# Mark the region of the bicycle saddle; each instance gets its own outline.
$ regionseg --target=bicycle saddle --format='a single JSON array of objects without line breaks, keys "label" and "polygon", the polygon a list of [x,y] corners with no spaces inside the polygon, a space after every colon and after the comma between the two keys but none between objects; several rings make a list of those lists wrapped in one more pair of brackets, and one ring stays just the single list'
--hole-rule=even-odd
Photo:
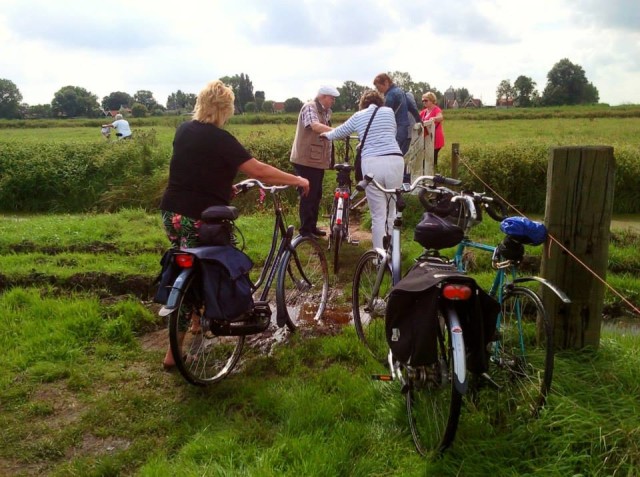
[{"label": "bicycle saddle", "polygon": [[342,163],[344,164],[338,164],[334,165],[334,170],[339,171],[344,171],[349,172],[353,170],[354,168],[353,166],[347,163]]},{"label": "bicycle saddle", "polygon": [[213,206],[209,207],[203,211],[201,215],[201,219],[206,221],[223,220],[234,220],[238,218],[239,214],[238,209],[233,206],[228,206],[221,205],[217,206]]}]

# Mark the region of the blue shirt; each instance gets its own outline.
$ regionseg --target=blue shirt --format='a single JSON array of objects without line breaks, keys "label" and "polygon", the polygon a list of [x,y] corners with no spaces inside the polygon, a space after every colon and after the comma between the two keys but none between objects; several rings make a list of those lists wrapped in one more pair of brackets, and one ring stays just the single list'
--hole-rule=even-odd
[{"label": "blue shirt", "polygon": [[[402,155],[396,139],[396,134],[397,128],[393,110],[384,106],[380,107],[369,129],[362,153],[362,158],[375,156],[398,155]],[[361,142],[372,114],[378,107],[373,104],[366,109],[357,112],[344,123],[335,129],[323,135],[331,140],[344,138],[356,132]]]},{"label": "blue shirt", "polygon": [[420,115],[415,106],[407,100],[406,96],[404,91],[394,84],[392,84],[385,94],[385,106],[389,107],[394,111],[396,124],[397,124],[397,138],[400,143],[402,139],[409,137],[409,123],[408,114],[410,114],[418,121],[420,121]]}]

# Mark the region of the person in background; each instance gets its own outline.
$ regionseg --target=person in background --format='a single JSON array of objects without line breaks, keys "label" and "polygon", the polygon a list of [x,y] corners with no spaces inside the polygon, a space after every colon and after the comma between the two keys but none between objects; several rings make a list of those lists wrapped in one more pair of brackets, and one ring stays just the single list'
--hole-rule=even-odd
[{"label": "person in background", "polygon": [[101,133],[105,138],[106,140],[110,140],[111,130],[112,129],[108,126],[103,125],[101,128]]},{"label": "person in background", "polygon": [[385,73],[381,73],[375,77],[373,83],[376,89],[384,95],[384,105],[391,108],[394,111],[397,128],[396,139],[403,155],[409,150],[411,134],[410,133],[408,116],[410,113],[416,122],[421,121],[420,115],[414,102],[408,101],[405,92],[392,82],[393,81],[389,75]]},{"label": "person in background", "polygon": [[[404,165],[403,155],[396,140],[397,130],[395,115],[392,109],[384,106],[384,99],[377,91],[369,90],[362,94],[359,103],[359,110],[344,123],[335,129],[320,136],[333,140],[344,138],[355,132],[362,141],[371,116],[377,111],[369,129],[362,151],[362,171],[364,175],[370,175],[385,188],[398,188],[402,186]],[[369,186],[365,189],[372,220],[372,240],[374,248],[383,248],[383,241],[385,236],[391,233],[395,216],[395,198],[388,201],[386,195],[373,186]]]},{"label": "person in background", "polygon": [[115,117],[115,122],[108,124],[103,124],[101,128],[114,128],[116,132],[116,136],[120,139],[130,139],[132,136],[132,134],[129,123],[123,117],[123,115],[118,113]]},{"label": "person in background", "polygon": [[[434,140],[434,167],[437,166],[437,162],[439,150],[444,147],[445,141],[442,123],[444,119],[441,108],[437,104],[437,100],[436,95],[432,92],[428,92],[422,95],[422,101],[424,108],[420,113],[420,116],[423,123],[425,122],[432,121],[435,123]],[[425,127],[425,135],[429,134]]]},{"label": "person in background", "polygon": [[300,224],[299,233],[304,236],[324,237],[327,233],[319,229],[317,225],[320,204],[322,196],[322,189],[324,174],[324,170],[331,167],[331,143],[320,139],[320,134],[331,130],[330,123],[332,107],[340,93],[336,88],[329,86],[321,86],[314,100],[302,105],[298,118],[296,132],[290,157],[295,173],[309,180],[310,187],[308,195],[300,194],[299,212]]},{"label": "person in background", "polygon": [[[406,92],[407,104],[408,110],[412,108],[418,111],[417,104],[414,95],[410,92]],[[409,111],[407,115],[409,124],[408,131],[408,135],[411,140],[412,131],[415,125],[418,122],[412,114]]]},{"label": "person in background", "polygon": [[[197,98],[192,120],[183,123],[177,128],[173,142],[173,154],[170,162],[168,183],[160,204],[162,219],[166,235],[174,248],[182,249],[197,246],[201,213],[208,207],[216,205],[228,205],[233,195],[233,183],[239,171],[252,178],[271,184],[293,185],[299,188],[303,196],[309,192],[309,180],[287,173],[254,158],[238,141],[234,136],[222,128],[234,112],[234,92],[218,79],[206,85]],[[175,362],[169,347],[163,361],[164,370],[174,369]],[[199,323],[192,323],[192,332],[198,327]],[[186,323],[184,327],[185,332],[190,324]]]}]

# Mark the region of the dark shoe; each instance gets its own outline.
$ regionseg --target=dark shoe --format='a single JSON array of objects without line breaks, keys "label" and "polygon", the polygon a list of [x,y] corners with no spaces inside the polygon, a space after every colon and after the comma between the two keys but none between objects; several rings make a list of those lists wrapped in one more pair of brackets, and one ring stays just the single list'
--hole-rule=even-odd
[{"label": "dark shoe", "polygon": [[311,232],[311,233],[317,237],[322,237],[326,236],[326,232],[317,228]]}]

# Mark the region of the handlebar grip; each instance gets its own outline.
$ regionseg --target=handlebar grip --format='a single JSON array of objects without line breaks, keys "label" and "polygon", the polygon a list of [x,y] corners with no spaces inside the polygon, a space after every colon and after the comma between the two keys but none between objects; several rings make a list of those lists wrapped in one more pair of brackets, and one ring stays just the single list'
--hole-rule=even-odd
[{"label": "handlebar grip", "polygon": [[434,184],[442,184],[454,186],[458,186],[462,184],[462,181],[457,179],[447,177],[437,174],[436,173],[433,180]]},{"label": "handlebar grip", "polygon": [[365,175],[363,179],[356,184],[356,189],[360,191],[364,191],[373,178],[373,177],[369,175]]}]

